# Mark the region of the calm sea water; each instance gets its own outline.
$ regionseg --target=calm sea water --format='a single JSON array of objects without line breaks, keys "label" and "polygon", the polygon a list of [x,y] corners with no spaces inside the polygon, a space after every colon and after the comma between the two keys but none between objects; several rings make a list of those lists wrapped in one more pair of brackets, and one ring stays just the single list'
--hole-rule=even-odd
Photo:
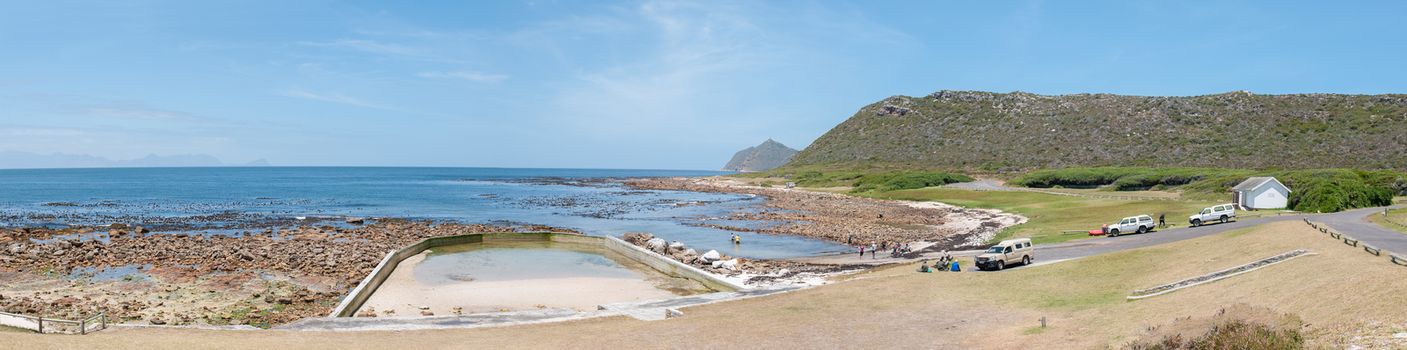
[{"label": "calm sea water", "polygon": [[[709,176],[720,172],[694,171],[574,169],[434,168],[309,167],[264,167],[256,168],[143,168],[0,170],[0,226],[29,226],[102,225],[114,222],[142,224],[159,227],[163,224],[186,223],[210,225],[183,230],[234,230],[249,221],[299,222],[298,218],[354,216],[361,217],[399,217],[470,223],[529,223],[571,228],[591,234],[619,236],[625,232],[640,231],[682,242],[702,251],[713,248],[728,254],[754,258],[776,258],[814,255],[847,250],[844,246],[806,238],[742,233],[745,245],[737,248],[728,242],[729,231],[689,226],[698,220],[756,207],[762,200],[744,195],[632,190],[612,181],[575,181],[612,178],[666,176]],[[768,225],[762,222],[728,222],[732,225]]]}]

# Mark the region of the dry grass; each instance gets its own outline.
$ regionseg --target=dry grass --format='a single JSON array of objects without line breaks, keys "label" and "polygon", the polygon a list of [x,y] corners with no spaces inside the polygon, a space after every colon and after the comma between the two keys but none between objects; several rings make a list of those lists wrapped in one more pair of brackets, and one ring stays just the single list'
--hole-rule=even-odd
[{"label": "dry grass", "polygon": [[[614,318],[550,324],[467,330],[339,333],[313,332],[225,332],[182,330],[122,330],[81,337],[4,334],[3,341],[18,348],[99,346],[112,349],[181,348],[463,348],[486,347],[529,348],[930,348],[1058,349],[1119,347],[1145,334],[1149,327],[1188,317],[1210,317],[1222,308],[1238,303],[1296,314],[1309,324],[1310,341],[1342,348],[1341,339],[1323,333],[1359,328],[1360,323],[1407,319],[1405,269],[1323,236],[1299,222],[1284,222],[1171,244],[998,273],[915,273],[911,264],[853,276],[846,282],[780,295],[688,308],[683,318],[653,322]],[[1140,301],[1123,300],[1129,291],[1206,273],[1303,247],[1319,254],[1302,257],[1239,276]],[[1036,327],[1040,316],[1050,317],[1050,328]]]},{"label": "dry grass", "polygon": [[[1407,316],[1407,293],[1406,269],[1328,238],[1298,222],[1283,222],[1172,244],[1093,257],[1043,268],[1013,271],[1008,279],[1020,281],[1017,287],[1000,288],[992,281],[965,282],[959,292],[983,292],[1004,303],[1046,311],[1055,319],[1053,329],[1023,339],[1009,337],[1021,333],[1021,325],[994,331],[990,335],[1022,340],[1015,345],[1030,347],[1078,348],[1116,346],[1126,343],[1145,329],[1185,317],[1203,317],[1237,302],[1298,314],[1315,329],[1336,329],[1371,320],[1400,320]],[[1303,247],[1319,254],[1298,258],[1239,276],[1140,301],[1124,301],[1124,296],[1131,290],[1187,278]]]},{"label": "dry grass", "polygon": [[1407,234],[1407,208],[1400,209],[1388,210],[1386,217],[1380,214],[1375,214],[1368,217],[1369,221],[1376,223],[1386,228]]}]

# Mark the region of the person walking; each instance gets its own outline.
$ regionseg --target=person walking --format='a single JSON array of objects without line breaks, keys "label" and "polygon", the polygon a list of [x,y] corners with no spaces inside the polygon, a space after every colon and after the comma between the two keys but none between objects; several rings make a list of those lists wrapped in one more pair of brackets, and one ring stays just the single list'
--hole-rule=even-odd
[{"label": "person walking", "polygon": [[878,248],[877,244],[873,243],[872,242],[870,246],[870,250],[872,257],[872,259],[877,259],[877,252]]},{"label": "person walking", "polygon": [[1158,218],[1158,227],[1163,228],[1167,227],[1165,220],[1165,213],[1160,213],[1159,217]]},{"label": "person walking", "polygon": [[859,257],[863,258],[863,257],[865,250],[865,245],[861,244],[863,245],[859,245]]}]

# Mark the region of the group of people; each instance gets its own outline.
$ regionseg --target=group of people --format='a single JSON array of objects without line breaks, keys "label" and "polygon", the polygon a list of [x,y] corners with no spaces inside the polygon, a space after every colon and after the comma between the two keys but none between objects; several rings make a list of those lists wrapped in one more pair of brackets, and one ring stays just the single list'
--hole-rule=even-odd
[{"label": "group of people", "polygon": [[[905,244],[885,241],[881,242],[872,242],[868,244],[863,243],[856,245],[859,257],[863,258],[866,252],[870,253],[872,259],[877,259],[877,251],[886,250],[890,251],[890,257],[900,257],[913,251]],[[853,237],[847,237],[847,244],[853,245]]]},{"label": "group of people", "polygon": [[941,271],[952,271],[957,272],[962,270],[958,264],[947,250],[941,251],[939,258],[935,262],[930,269],[927,259],[921,260],[918,272],[928,273],[934,270]]}]

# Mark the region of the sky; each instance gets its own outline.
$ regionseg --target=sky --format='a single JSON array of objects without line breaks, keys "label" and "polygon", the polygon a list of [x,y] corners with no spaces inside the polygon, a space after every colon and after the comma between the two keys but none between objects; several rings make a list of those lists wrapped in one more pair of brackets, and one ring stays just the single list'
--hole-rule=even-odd
[{"label": "sky", "polygon": [[150,154],[210,154],[232,164],[264,158],[276,165],[351,166],[456,166],[679,169],[718,169],[738,150],[772,138],[799,150],[866,104],[894,95],[922,96],[940,90],[1024,91],[1042,94],[1107,93],[1142,95],[1195,95],[1247,90],[1258,93],[1407,93],[1406,2],[1194,1],[618,1],[107,1],[2,1],[0,9],[0,152],[63,153],[132,160]]}]

